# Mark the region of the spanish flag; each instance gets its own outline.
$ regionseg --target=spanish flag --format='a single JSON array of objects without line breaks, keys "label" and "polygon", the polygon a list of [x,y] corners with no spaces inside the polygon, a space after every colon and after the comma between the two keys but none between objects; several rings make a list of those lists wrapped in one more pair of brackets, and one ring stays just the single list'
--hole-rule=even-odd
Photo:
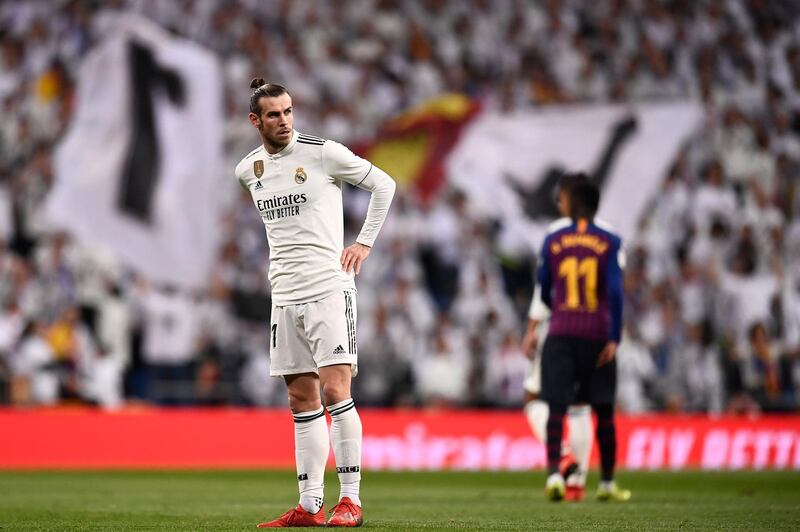
[{"label": "spanish flag", "polygon": [[395,179],[401,189],[415,191],[424,203],[432,199],[445,180],[444,163],[449,152],[455,145],[465,125],[477,114],[479,105],[463,94],[449,93],[428,101],[389,120],[372,140],[354,145],[354,151],[385,171]]}]

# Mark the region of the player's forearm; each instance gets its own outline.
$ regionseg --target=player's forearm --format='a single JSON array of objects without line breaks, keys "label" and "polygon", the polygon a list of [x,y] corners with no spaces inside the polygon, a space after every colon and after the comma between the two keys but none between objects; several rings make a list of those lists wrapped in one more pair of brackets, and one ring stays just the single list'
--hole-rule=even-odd
[{"label": "player's forearm", "polygon": [[396,185],[393,179],[379,168],[373,166],[367,179],[358,186],[371,192],[371,197],[363,226],[356,241],[361,244],[372,247],[388,213],[395,191]]}]

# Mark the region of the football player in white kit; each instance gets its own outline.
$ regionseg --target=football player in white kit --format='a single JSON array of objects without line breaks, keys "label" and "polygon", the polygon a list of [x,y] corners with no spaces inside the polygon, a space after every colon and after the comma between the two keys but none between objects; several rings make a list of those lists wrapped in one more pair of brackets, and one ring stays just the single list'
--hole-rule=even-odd
[{"label": "football player in white kit", "polygon": [[[393,178],[338,143],[294,131],[292,98],[284,87],[253,79],[249,119],[260,135],[261,145],[241,160],[235,171],[239,183],[249,192],[265,226],[270,250],[269,280],[272,290],[272,310],[269,334],[271,375],[285,380],[294,421],[296,461],[300,495],[299,504],[278,518],[258,525],[262,528],[298,526],[359,526],[363,522],[359,492],[362,426],[351,395],[351,378],[357,374],[356,315],[354,275],[358,274],[385,219],[395,191]],[[356,242],[344,249],[342,191],[343,182],[372,192],[366,218]],[[340,484],[340,500],[326,521],[323,505],[323,476],[331,444],[333,448]],[[330,439],[322,400],[331,417]]]},{"label": "football player in white kit", "polygon": [[[547,403],[539,399],[541,387],[541,353],[549,323],[550,309],[542,302],[537,284],[530,307],[528,324],[522,345],[523,351],[530,360],[524,383],[526,394],[524,412],[533,433],[539,441],[546,445],[547,439],[546,428],[549,411]],[[578,502],[583,500],[592,444],[592,426],[591,407],[587,404],[571,405],[568,411],[569,427],[569,445],[564,448],[560,471],[567,482],[565,500]],[[556,201],[561,218],[550,224],[547,230],[548,234],[570,225],[572,221],[569,217],[569,190],[584,179],[583,174],[565,174],[559,181],[556,192]]]}]

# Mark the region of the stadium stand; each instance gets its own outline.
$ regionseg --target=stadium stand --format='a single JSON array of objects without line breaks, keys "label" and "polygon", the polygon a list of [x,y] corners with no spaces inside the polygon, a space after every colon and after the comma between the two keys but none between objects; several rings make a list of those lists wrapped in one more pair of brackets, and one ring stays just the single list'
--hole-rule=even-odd
[{"label": "stadium stand", "polygon": [[[278,405],[285,401],[280,383],[268,378],[266,321],[270,298],[264,273],[268,258],[262,223],[230,175],[219,177],[227,207],[220,223],[225,236],[207,292],[191,294],[148,284],[112,259],[45,225],[39,211],[53,178],[51,154],[72,115],[78,64],[116,14],[134,11],[217,52],[225,70],[226,152],[229,168],[255,145],[255,137],[246,119],[247,81],[256,74],[290,87],[298,110],[297,128],[346,143],[371,137],[387,118],[444,92],[461,92],[490,109],[511,110],[580,102],[642,102],[687,98],[703,101],[705,125],[683,146],[627,249],[625,338],[619,350],[619,407],[626,412],[666,411],[717,412],[797,411],[800,402],[800,11],[793,1],[723,0],[621,0],[609,2],[490,0],[224,1],[180,2],[139,0],[98,2],[24,0],[0,3],[0,289],[0,401],[18,405],[81,402],[113,408],[131,401],[207,405]],[[520,257],[522,271],[509,272],[493,240],[497,224],[476,214],[461,191],[449,188],[427,204],[410,194],[400,195],[359,283],[359,327],[362,374],[355,382],[361,405],[520,406],[525,358],[518,346],[531,291],[533,256]],[[362,195],[347,195],[346,231],[352,241],[363,206]],[[158,333],[168,323],[168,340]],[[173,355],[166,367],[159,355]]]}]

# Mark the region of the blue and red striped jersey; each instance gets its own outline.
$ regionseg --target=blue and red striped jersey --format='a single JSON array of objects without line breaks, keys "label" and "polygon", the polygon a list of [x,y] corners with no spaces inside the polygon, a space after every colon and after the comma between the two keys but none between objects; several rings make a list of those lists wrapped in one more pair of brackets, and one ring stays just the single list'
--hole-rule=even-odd
[{"label": "blue and red striped jersey", "polygon": [[542,301],[552,310],[549,334],[599,340],[620,341],[621,334],[623,301],[621,259],[621,238],[612,232],[584,220],[579,220],[548,235],[543,243],[536,277],[541,288]]}]

